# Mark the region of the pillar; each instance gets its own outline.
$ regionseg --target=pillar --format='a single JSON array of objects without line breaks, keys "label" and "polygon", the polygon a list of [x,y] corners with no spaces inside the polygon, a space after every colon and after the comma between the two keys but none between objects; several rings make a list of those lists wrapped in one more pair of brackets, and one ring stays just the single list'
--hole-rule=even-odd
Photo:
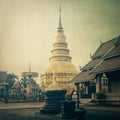
[{"label": "pillar", "polygon": [[79,102],[80,104],[79,97],[79,84],[81,83],[75,83],[77,95],[77,109],[79,109]]},{"label": "pillar", "polygon": [[96,93],[100,93],[101,91],[101,75],[97,75],[96,82]]}]

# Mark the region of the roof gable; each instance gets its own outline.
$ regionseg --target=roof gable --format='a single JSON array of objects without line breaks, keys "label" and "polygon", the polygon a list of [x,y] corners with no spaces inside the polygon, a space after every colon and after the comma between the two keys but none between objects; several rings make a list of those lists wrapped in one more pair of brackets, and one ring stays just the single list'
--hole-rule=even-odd
[{"label": "roof gable", "polygon": [[81,70],[82,71],[89,70],[96,66],[96,64],[98,64],[101,60],[101,58],[97,58],[99,59],[94,59],[89,62],[87,62],[89,63],[85,65]]},{"label": "roof gable", "polygon": [[103,56],[104,60],[105,59],[113,57],[118,56],[120,55],[120,45],[116,46],[114,46],[110,51]]},{"label": "roof gable", "polygon": [[90,71],[90,73],[94,73],[94,74],[106,72],[117,70],[119,70],[120,68],[120,56],[116,57],[115,57],[111,59],[108,59],[104,60],[94,68]]},{"label": "roof gable", "polygon": [[113,39],[106,42],[102,43],[101,44],[94,54],[93,53],[92,59],[99,58],[101,57],[114,46],[114,41],[116,38]]},{"label": "roof gable", "polygon": [[86,72],[81,72],[73,78],[70,82],[70,83],[74,83],[85,82],[93,80],[95,78],[95,74],[89,74],[89,71],[84,71]]},{"label": "roof gable", "polygon": [[115,38],[106,42],[102,43],[96,51],[91,58],[93,59],[91,60],[82,68],[80,73],[75,76],[70,82],[73,83],[77,83],[89,81],[93,80],[96,76],[96,74],[106,72],[117,70],[119,70],[120,68],[120,46],[118,37],[116,38]]}]

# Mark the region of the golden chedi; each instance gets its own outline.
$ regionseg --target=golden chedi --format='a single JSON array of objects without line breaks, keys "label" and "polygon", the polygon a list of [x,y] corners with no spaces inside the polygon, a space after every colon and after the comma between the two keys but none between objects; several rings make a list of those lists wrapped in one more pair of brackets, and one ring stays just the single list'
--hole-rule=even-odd
[{"label": "golden chedi", "polygon": [[55,41],[53,45],[53,49],[51,51],[51,57],[49,59],[49,64],[45,70],[41,75],[41,87],[42,91],[46,91],[50,84],[54,82],[52,81],[56,81],[59,86],[61,86],[62,89],[66,89],[68,93],[69,92],[72,91],[74,86],[68,84],[69,80],[70,80],[78,73],[75,67],[71,62],[71,58],[72,59],[70,55],[69,54],[69,49],[67,48],[68,44],[66,42],[66,38],[64,34],[63,28],[61,22],[61,8],[60,6],[59,25],[57,31],[57,35],[55,39]]}]

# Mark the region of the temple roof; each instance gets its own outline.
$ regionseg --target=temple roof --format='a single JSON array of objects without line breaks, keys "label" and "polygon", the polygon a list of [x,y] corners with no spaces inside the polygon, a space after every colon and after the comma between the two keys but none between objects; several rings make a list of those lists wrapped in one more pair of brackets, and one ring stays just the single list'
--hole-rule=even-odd
[{"label": "temple roof", "polygon": [[89,62],[82,68],[80,73],[73,78],[70,82],[74,83],[86,81],[89,81],[95,78],[96,74],[101,73],[113,71],[120,69],[120,36],[118,37],[113,39],[106,42],[102,43],[98,49],[96,51],[91,58],[93,59]]},{"label": "temple roof", "polygon": [[100,62],[102,63],[99,63],[92,71],[91,69],[91,73],[101,73],[113,71],[120,69],[120,55],[119,57],[115,57],[111,59],[107,59]]},{"label": "temple roof", "polygon": [[93,59],[102,57],[102,56],[114,46],[114,41],[116,38],[113,39],[106,42],[102,43],[101,44],[97,50],[96,51],[91,58]]},{"label": "temple roof", "polygon": [[101,58],[97,59],[94,59],[87,63],[81,70],[84,71],[85,70],[89,70],[93,68],[94,66],[95,68],[95,65],[99,63],[101,60]]},{"label": "temple roof", "polygon": [[120,69],[120,43],[118,41],[120,40],[119,38],[118,40],[119,36],[116,41],[115,39],[115,42],[113,43],[115,43],[113,48],[111,48],[111,50],[107,52],[106,53],[103,57],[103,59],[92,71],[91,69],[91,73],[99,73],[112,71]]},{"label": "temple roof", "polygon": [[120,55],[120,45],[118,46],[113,47],[110,51],[103,56],[104,59],[110,58],[116,56]]},{"label": "temple roof", "polygon": [[114,42],[114,44],[115,46],[120,45],[120,36],[116,38]]},{"label": "temple roof", "polygon": [[89,71],[84,71],[86,72],[81,72],[74,77],[70,82],[71,83],[76,83],[89,81],[93,80],[95,78],[95,74],[89,74]]}]

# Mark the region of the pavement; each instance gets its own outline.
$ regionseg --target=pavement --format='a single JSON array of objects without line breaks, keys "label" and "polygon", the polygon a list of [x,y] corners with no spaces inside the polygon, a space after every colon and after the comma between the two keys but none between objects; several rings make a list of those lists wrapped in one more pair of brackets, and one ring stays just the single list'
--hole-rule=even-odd
[{"label": "pavement", "polygon": [[27,108],[39,108],[44,105],[44,102],[35,102],[21,103],[8,103],[0,102],[0,109],[14,109]]},{"label": "pavement", "polygon": [[[61,120],[59,116],[55,115],[50,115],[40,114],[40,112],[40,107],[44,105],[44,102],[40,102],[24,103],[6,103],[0,102],[0,120]],[[80,105],[80,106],[85,108],[87,111],[87,113],[85,115],[85,120],[120,120],[120,107],[102,106],[98,106],[84,105]],[[76,118],[72,119],[67,119],[70,120],[76,120]],[[39,113],[39,114],[35,114],[38,113]],[[64,120],[63,118],[62,120]]]}]

